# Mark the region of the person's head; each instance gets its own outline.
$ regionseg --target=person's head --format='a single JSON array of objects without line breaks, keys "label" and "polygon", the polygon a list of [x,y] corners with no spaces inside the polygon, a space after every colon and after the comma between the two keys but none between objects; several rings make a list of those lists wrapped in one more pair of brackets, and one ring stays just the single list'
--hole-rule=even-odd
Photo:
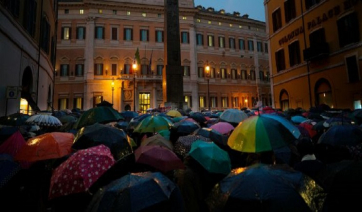
[{"label": "person's head", "polygon": [[299,151],[300,156],[303,156],[309,154],[314,154],[314,146],[312,142],[309,138],[304,138],[302,139],[298,142],[296,148],[297,146],[298,153]]}]

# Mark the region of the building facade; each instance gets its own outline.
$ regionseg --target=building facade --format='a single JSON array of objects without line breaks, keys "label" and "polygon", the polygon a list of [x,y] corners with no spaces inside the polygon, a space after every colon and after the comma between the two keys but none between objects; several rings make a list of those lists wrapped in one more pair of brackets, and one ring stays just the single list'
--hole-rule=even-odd
[{"label": "building facade", "polygon": [[362,1],[350,0],[288,0],[284,1],[274,0],[267,0],[264,2],[266,13],[266,20],[270,46],[270,65],[272,75],[271,79],[273,99],[273,107],[284,109],[301,107],[307,109],[321,104],[325,104],[332,108],[345,109],[354,109],[361,108],[362,94],[362,83],[361,79],[362,63]]},{"label": "building facade", "polygon": [[[164,0],[147,1],[147,5],[143,0],[93,1],[59,1],[59,15],[56,68],[55,91],[54,100],[56,109],[75,108],[86,110],[93,107],[98,103],[103,100],[113,103],[113,107],[119,111],[130,110],[145,112],[150,108],[156,108],[164,105],[162,90],[162,75],[164,67],[164,38],[166,34],[164,27]],[[259,99],[266,105],[271,105],[271,98],[269,76],[268,45],[264,22],[251,19],[246,15],[242,16],[237,12],[231,14],[224,11],[216,11],[212,8],[195,7],[193,0],[179,1],[180,42],[181,46],[181,66],[184,74],[183,79],[184,95],[185,101],[193,111],[200,111],[204,109],[217,110],[228,108],[234,108],[253,107]],[[211,71],[204,71],[208,64]],[[137,51],[139,55],[139,62],[136,56]],[[136,61],[137,67],[132,67]]]},{"label": "building facade", "polygon": [[52,109],[53,101],[54,68],[55,60],[56,22],[57,0],[0,0],[0,61],[1,65],[0,72],[0,116],[8,115],[17,112],[27,113],[31,114],[35,111]]}]

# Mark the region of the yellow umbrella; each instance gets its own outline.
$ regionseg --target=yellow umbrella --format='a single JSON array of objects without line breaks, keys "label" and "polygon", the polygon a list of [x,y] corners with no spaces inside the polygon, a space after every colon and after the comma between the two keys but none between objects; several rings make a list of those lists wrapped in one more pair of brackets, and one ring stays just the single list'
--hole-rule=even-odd
[{"label": "yellow umbrella", "polygon": [[179,111],[175,110],[170,110],[165,114],[172,117],[181,117],[182,115]]}]

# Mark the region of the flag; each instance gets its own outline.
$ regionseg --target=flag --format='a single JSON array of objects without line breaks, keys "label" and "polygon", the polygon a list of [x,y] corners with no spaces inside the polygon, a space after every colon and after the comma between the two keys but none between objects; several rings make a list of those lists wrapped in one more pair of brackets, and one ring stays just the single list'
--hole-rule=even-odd
[{"label": "flag", "polygon": [[148,73],[151,74],[152,74],[152,69],[151,68],[152,62],[152,58],[153,50],[152,50],[149,63],[148,69]]},{"label": "flag", "polygon": [[139,51],[138,47],[135,54],[135,56],[134,60],[138,62],[137,63],[139,66],[141,63]]}]

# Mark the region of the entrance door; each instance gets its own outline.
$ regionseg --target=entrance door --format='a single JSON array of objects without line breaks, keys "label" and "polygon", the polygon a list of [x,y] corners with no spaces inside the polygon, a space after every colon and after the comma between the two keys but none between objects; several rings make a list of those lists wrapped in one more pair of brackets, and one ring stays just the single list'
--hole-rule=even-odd
[{"label": "entrance door", "polygon": [[150,93],[148,92],[143,92],[139,93],[139,110],[144,114],[149,107],[150,109]]}]

